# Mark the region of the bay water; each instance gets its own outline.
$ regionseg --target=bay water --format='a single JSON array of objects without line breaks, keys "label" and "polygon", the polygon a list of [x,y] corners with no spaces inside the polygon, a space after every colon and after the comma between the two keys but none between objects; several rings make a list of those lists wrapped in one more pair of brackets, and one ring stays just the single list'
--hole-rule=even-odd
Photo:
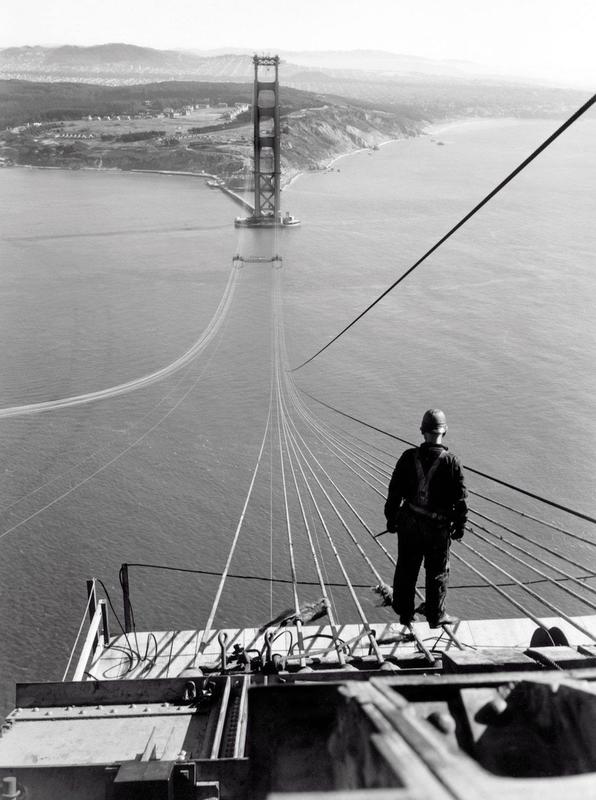
[{"label": "bay water", "polygon": [[[108,172],[11,169],[0,170],[0,409],[92,393],[151,373],[174,361],[196,341],[214,313],[226,286],[234,254],[280,254],[286,336],[291,366],[298,366],[332,338],[412,264],[556,127],[554,121],[484,120],[446,125],[423,135],[336,160],[328,171],[300,176],[282,194],[282,207],[302,219],[302,227],[266,233],[233,229],[238,209],[225,195],[190,177]],[[594,313],[596,230],[596,118],[579,121],[399,286],[326,351],[292,375],[300,389],[334,407],[403,438],[416,441],[422,411],[438,405],[448,414],[449,444],[467,465],[594,516],[596,319]],[[85,604],[85,578],[101,577],[119,610],[118,566],[124,561],[181,565],[221,572],[243,505],[265,427],[269,399],[271,265],[246,263],[240,272],[235,297],[222,334],[206,357],[162,382],[106,400],[40,413],[0,418],[2,523],[0,529],[0,712],[12,706],[14,681],[60,680]],[[138,568],[132,588],[138,625],[158,629],[202,627],[217,584],[217,576],[171,575]],[[288,575],[287,557],[274,544],[273,481],[258,485],[232,569],[233,573]],[[283,600],[261,584],[238,581],[223,599],[217,625],[261,625]],[[454,592],[454,610],[463,616],[512,616],[511,609],[487,597]],[[313,412],[366,438],[367,431],[311,401]],[[542,515],[593,538],[589,525],[540,508]],[[382,501],[367,508],[371,525],[383,529]],[[398,456],[402,445],[377,436],[385,449]],[[589,570],[592,550],[575,545]],[[492,488],[495,497],[510,501],[512,495]],[[470,477],[483,492],[490,484]]]}]

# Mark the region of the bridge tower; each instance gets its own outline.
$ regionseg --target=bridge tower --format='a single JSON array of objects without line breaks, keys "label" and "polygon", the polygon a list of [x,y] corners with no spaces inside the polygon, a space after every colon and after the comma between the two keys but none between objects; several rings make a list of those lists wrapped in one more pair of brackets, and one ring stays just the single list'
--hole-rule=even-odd
[{"label": "bridge tower", "polygon": [[280,203],[280,162],[279,85],[278,78],[279,56],[255,56],[253,57],[254,71],[253,110],[254,140],[254,217],[264,224],[274,224],[279,219]]},{"label": "bridge tower", "polygon": [[254,211],[250,217],[236,219],[235,223],[237,227],[265,227],[295,225],[300,224],[297,219],[287,213],[282,220],[280,209],[280,114],[278,73],[280,60],[279,56],[255,56],[253,57],[254,71],[253,106],[254,184]]}]

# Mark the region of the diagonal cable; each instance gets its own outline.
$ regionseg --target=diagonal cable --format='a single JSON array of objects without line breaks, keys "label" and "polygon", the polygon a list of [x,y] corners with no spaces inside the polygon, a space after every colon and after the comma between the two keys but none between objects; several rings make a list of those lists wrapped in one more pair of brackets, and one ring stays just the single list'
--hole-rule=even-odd
[{"label": "diagonal cable", "polygon": [[292,370],[294,372],[308,364],[327,349],[363,317],[447,240],[528,165],[559,136],[590,108],[596,101],[596,95],[594,95],[537,148],[500,183],[440,239],[417,261],[355,318],[325,345],[313,355]]}]

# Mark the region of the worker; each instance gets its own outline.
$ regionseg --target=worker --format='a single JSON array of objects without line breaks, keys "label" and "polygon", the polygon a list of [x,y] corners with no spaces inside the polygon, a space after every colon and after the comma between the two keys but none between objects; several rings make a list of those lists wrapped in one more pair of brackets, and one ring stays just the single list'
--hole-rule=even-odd
[{"label": "worker", "polygon": [[420,429],[425,441],[418,447],[406,450],[398,460],[391,479],[384,511],[387,521],[387,531],[398,534],[398,557],[394,580],[392,605],[403,625],[411,625],[415,612],[415,594],[417,579],[423,559],[426,573],[426,596],[423,608],[430,627],[435,628],[445,624],[454,624],[457,620],[447,614],[446,603],[449,569],[449,556],[451,540],[459,540],[463,537],[467,516],[466,490],[460,460],[441,442],[448,431],[445,413],[438,409],[430,409],[424,413]]}]

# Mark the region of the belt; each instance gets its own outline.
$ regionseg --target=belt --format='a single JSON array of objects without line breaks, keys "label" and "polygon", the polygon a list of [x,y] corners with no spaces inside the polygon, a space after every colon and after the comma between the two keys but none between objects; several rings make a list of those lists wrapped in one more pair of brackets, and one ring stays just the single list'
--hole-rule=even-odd
[{"label": "belt", "polygon": [[444,514],[439,513],[435,512],[432,512],[425,508],[408,501],[407,506],[415,513],[421,515],[433,520],[440,522],[448,522],[448,517]]}]

